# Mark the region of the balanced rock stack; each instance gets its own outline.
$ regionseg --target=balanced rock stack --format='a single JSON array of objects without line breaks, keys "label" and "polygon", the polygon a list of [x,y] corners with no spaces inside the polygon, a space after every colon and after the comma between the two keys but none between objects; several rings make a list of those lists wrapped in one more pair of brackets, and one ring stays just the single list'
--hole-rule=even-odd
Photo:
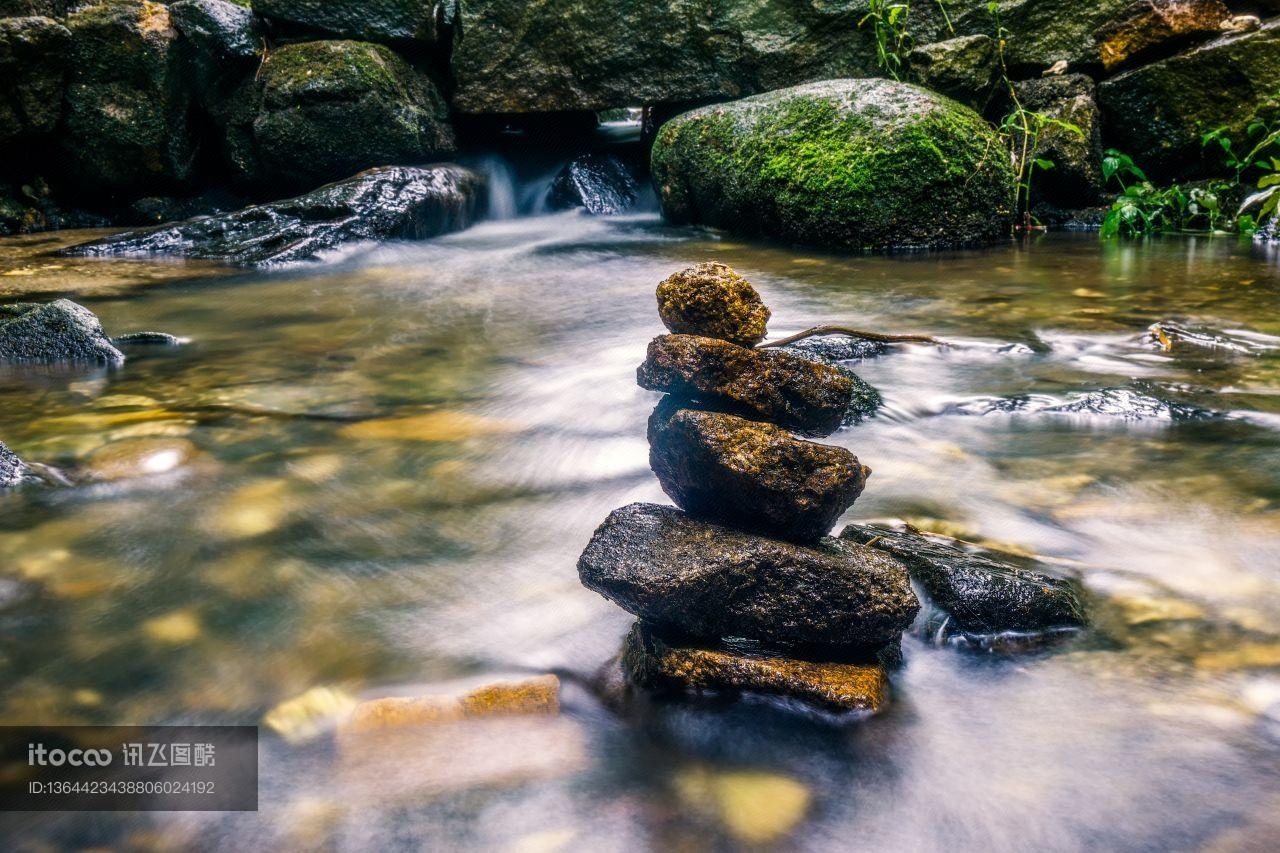
[{"label": "balanced rock stack", "polygon": [[920,610],[904,564],[882,550],[828,535],[837,519],[861,495],[871,471],[847,450],[796,436],[825,436],[840,428],[864,386],[848,371],[776,350],[753,348],[764,340],[770,314],[752,285],[722,264],[703,264],[671,276],[658,286],[659,314],[671,333],[652,340],[637,377],[641,387],[666,393],[649,420],[650,463],[663,488],[680,508],[638,503],[614,511],[597,530],[577,564],[582,583],[641,618],[627,639],[620,665],[632,685],[662,692],[717,690],[783,694],[835,711],[875,711],[887,698],[886,662],[896,658],[901,636]]}]

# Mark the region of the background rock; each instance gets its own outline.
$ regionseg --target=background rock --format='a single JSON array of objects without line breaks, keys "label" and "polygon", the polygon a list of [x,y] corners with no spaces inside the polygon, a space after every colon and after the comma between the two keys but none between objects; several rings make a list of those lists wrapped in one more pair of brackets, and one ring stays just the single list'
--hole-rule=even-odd
[{"label": "background rock", "polygon": [[321,41],[284,45],[273,50],[263,62],[258,77],[237,96],[228,127],[228,148],[234,169],[245,183],[258,189],[299,190],[348,176],[361,169],[384,165],[424,163],[454,151],[455,141],[444,101],[432,82],[384,46],[352,41]]},{"label": "background rock", "polygon": [[165,254],[224,261],[241,265],[260,266],[312,259],[322,252],[356,241],[382,239],[420,239],[465,228],[483,213],[486,196],[484,178],[459,166],[444,165],[425,168],[389,167],[371,170],[295,198],[210,217],[202,217],[155,229],[121,234],[64,249],[64,254],[97,256],[140,254]]},{"label": "background rock", "polygon": [[755,420],[767,421],[809,435],[828,435],[844,424],[851,410],[877,393],[852,374],[833,366],[773,349],[752,349],[711,338],[688,335],[668,335],[655,338],[649,345],[646,359],[637,372],[637,382],[642,388],[669,393],[676,397],[717,404]]},{"label": "background rock", "polygon": [[957,37],[915,48],[908,56],[909,75],[912,81],[959,101],[980,112],[984,111],[990,101],[999,77],[999,63],[994,39],[984,34]]},{"label": "background rock", "polygon": [[1111,77],[1099,86],[1099,100],[1105,119],[1109,145],[1130,153],[1153,180],[1167,180],[1205,172],[1201,135],[1224,125],[1232,139],[1243,139],[1245,127],[1261,112],[1277,109],[1277,92],[1280,88],[1280,18],[1252,32],[1220,38],[1176,56]]},{"label": "background rock", "polygon": [[1130,64],[1159,51],[1166,52],[1197,39],[1205,39],[1219,35],[1221,24],[1232,14],[1220,0],[1140,0],[1127,8],[1120,16],[1101,27],[1095,35],[1100,47],[1101,61],[1106,72],[1111,73],[1123,65]]},{"label": "background rock", "polygon": [[582,207],[592,215],[608,215],[622,213],[634,205],[639,195],[639,185],[630,170],[614,154],[590,153],[575,158],[559,172],[553,182],[548,195],[548,205],[552,210]]},{"label": "background rock", "polygon": [[434,0],[300,0],[252,0],[253,11],[265,18],[331,34],[335,36],[365,41],[396,43],[418,41],[434,44],[440,40],[445,16],[445,6],[452,6],[457,1],[439,2]]},{"label": "background rock", "polygon": [[117,365],[124,361],[124,356],[112,344],[95,315],[84,307],[65,299],[60,299],[50,303],[18,303],[0,307],[0,361],[48,363],[53,362],[85,362]]},{"label": "background rock", "polygon": [[1092,79],[1084,75],[1072,74],[1045,77],[1014,84],[1024,108],[1076,126],[1082,132],[1078,134],[1065,128],[1050,125],[1043,130],[1034,155],[1053,162],[1053,168],[1036,171],[1032,187],[1033,201],[1042,201],[1063,207],[1083,207],[1097,202],[1103,188],[1101,165],[1103,150],[1100,112],[1095,99],[1096,89]]},{"label": "background rock", "polygon": [[47,17],[19,17],[15,18],[0,18],[0,77],[5,83],[0,89],[0,146],[8,146],[18,142],[30,143],[37,137],[47,136],[55,130],[61,117],[67,54],[71,34],[64,26]]},{"label": "background rock", "polygon": [[1014,182],[1008,159],[992,128],[969,108],[919,87],[885,80],[828,80],[688,112],[661,127],[652,154],[652,168],[665,216],[677,223],[702,223],[753,236],[843,248],[874,248],[960,245],[987,242],[1010,233]]},{"label": "background rock", "polygon": [[[1015,78],[1036,75],[1060,61],[1065,61],[1073,72],[1101,68],[1100,50],[1094,35],[1097,29],[1122,13],[1133,0],[1097,0],[1087,3],[1072,3],[1059,0],[1000,0],[999,11],[1001,23],[1009,33],[1005,49],[1006,61]],[[995,26],[986,2],[965,2],[962,11],[953,14],[957,34],[994,34]]]},{"label": "background rock", "polygon": [[813,546],[802,546],[750,535],[693,519],[676,508],[634,503],[614,511],[598,529],[577,563],[582,583],[642,619],[699,637],[746,637],[773,644],[806,644],[854,649],[877,649],[898,639],[920,609],[902,564],[881,552],[828,538]]},{"label": "background rock", "polygon": [[749,421],[732,415],[683,409],[674,401],[660,404],[649,420],[650,463],[665,492],[688,513],[753,532],[799,541],[812,541],[827,535],[840,515],[851,506],[863,490],[870,471],[846,449],[797,439],[777,426]]}]

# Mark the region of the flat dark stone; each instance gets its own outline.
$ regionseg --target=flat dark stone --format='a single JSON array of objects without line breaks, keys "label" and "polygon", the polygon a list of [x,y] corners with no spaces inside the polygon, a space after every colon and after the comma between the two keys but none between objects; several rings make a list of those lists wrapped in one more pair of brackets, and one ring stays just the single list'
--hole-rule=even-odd
[{"label": "flat dark stone", "polygon": [[855,524],[847,526],[839,535],[842,540],[863,544],[892,555],[907,566],[912,578],[924,588],[935,605],[949,615],[958,629],[973,634],[994,634],[1004,632],[1043,632],[1082,627],[1087,623],[1086,609],[1079,587],[1072,582],[1020,567],[985,554],[967,551],[938,539],[920,534]]},{"label": "flat dark stone", "polygon": [[741,637],[771,644],[811,646],[844,649],[878,649],[897,641],[920,609],[903,564],[880,551],[831,538],[806,546],[755,536],[694,519],[674,507],[637,503],[615,510],[598,529],[577,563],[582,583],[640,618],[693,636],[708,638]]}]

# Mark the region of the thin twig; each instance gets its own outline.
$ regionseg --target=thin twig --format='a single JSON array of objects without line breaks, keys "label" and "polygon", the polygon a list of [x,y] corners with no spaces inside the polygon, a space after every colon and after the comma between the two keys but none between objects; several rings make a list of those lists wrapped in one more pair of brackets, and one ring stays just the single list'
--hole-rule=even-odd
[{"label": "thin twig", "polygon": [[827,335],[841,335],[886,343],[925,343],[943,346],[948,346],[947,342],[927,335],[891,335],[855,329],[837,325],[820,325],[778,340],[759,344],[757,348],[778,347],[811,337]]}]

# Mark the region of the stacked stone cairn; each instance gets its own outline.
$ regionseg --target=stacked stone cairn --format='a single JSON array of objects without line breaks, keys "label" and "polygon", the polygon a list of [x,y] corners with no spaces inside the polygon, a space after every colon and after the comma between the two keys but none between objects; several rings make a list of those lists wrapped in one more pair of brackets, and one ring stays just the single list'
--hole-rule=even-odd
[{"label": "stacked stone cairn", "polygon": [[871,472],[848,450],[808,440],[840,429],[861,387],[860,380],[845,370],[775,349],[759,349],[770,313],[751,284],[723,264],[707,263],[675,274],[658,285],[660,318],[672,333],[653,339],[637,375],[640,387],[666,393],[647,423],[651,466],[676,507],[637,503],[615,510],[596,531],[577,564],[582,583],[640,618],[625,642],[619,665],[630,685],[658,693],[740,692],[782,695],[831,712],[874,712],[886,704],[889,682],[886,667],[900,656],[900,639],[920,609],[903,562],[878,549],[827,534],[861,493]]}]

